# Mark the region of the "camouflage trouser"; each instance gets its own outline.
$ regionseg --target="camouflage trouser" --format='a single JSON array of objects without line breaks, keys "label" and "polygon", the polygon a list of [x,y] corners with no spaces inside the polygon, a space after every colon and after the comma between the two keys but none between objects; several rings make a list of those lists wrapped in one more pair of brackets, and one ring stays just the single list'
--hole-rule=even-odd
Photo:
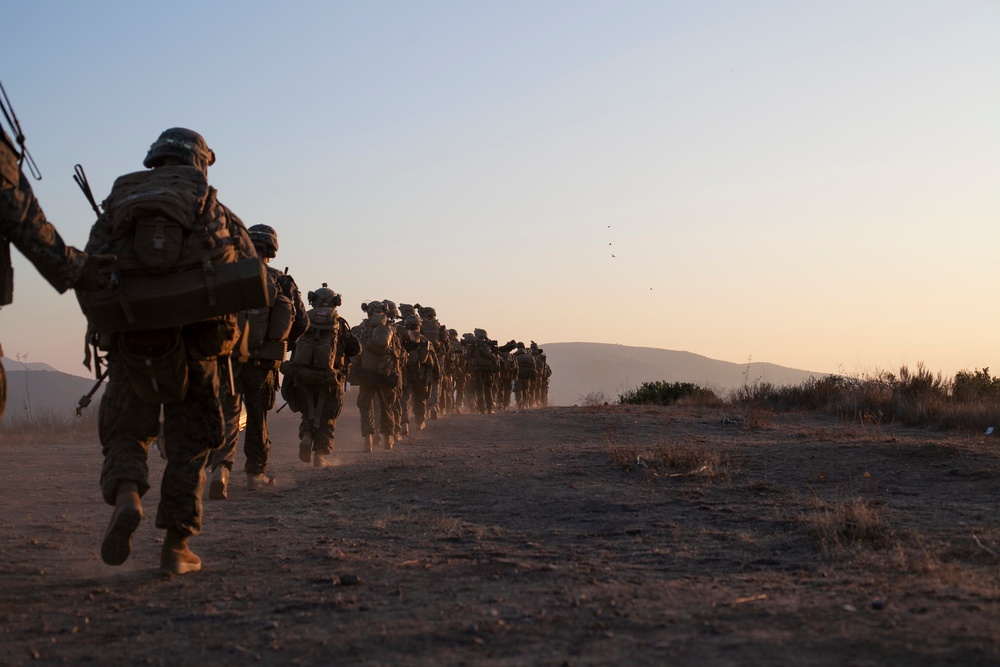
[{"label": "camouflage trouser", "polygon": [[361,432],[362,436],[373,435],[376,431],[375,406],[377,401],[379,414],[379,432],[388,435],[393,435],[396,430],[396,424],[393,405],[395,396],[393,388],[365,384],[358,387],[357,405],[360,412]]},{"label": "camouflage trouser", "polygon": [[[392,388],[386,397],[389,402],[389,407],[392,417],[392,425],[393,433],[398,437],[401,432],[401,428],[404,421],[405,412],[402,398],[404,378],[403,377],[405,371],[401,371],[396,386]],[[385,426],[384,421],[380,421],[380,432],[385,432]]]},{"label": "camouflage trouser", "polygon": [[[4,412],[6,400],[6,378],[2,363],[0,363],[0,418],[2,418]],[[3,356],[2,346],[0,346],[0,357]]]},{"label": "camouflage trouser", "polygon": [[438,408],[439,414],[444,415],[454,411],[454,378],[450,372],[442,375],[440,387],[441,387],[440,399]]},{"label": "camouflage trouser", "polygon": [[331,388],[320,388],[310,387],[304,390],[305,398],[304,403],[307,407],[303,410],[299,430],[300,439],[308,433],[312,438],[312,451],[325,455],[333,452],[335,441],[334,431],[337,419],[341,413],[343,402],[343,386],[336,386]]},{"label": "camouflage trouser", "polygon": [[221,393],[226,426],[226,439],[222,447],[211,454],[209,468],[214,471],[220,465],[232,470],[235,460],[239,436],[239,421],[242,404],[246,407],[247,418],[244,439],[244,451],[246,456],[245,471],[255,474],[266,473],[271,445],[268,429],[267,413],[274,405],[277,382],[277,372],[268,361],[264,367],[252,361],[244,364],[233,363],[235,395],[228,388],[228,371],[220,364],[220,377]]},{"label": "camouflage trouser", "polygon": [[467,379],[467,374],[463,371],[454,375],[455,387],[455,396],[454,405],[457,410],[465,409],[468,407],[466,395]]},{"label": "camouflage trouser", "polygon": [[[164,405],[164,451],[167,461],[161,485],[161,494],[155,524],[159,528],[171,529],[187,536],[199,534],[201,528],[204,467],[210,452],[223,444],[224,426],[215,360],[196,360],[188,358],[188,393],[182,402]],[[99,413],[99,431],[104,457],[100,483],[104,500],[109,504],[115,504],[117,485],[123,481],[136,482],[141,496],[149,489],[147,454],[159,431],[160,405],[142,402],[132,388],[123,364],[110,353],[108,384],[101,401]]]},{"label": "camouflage trouser", "polygon": [[499,389],[499,407],[505,410],[509,409],[511,404],[511,400],[513,377],[506,373],[501,375]]},{"label": "camouflage trouser", "polygon": [[470,373],[469,384],[466,391],[471,391],[475,409],[481,413],[494,412],[494,372],[487,370],[477,370]]},{"label": "camouflage trouser", "polygon": [[432,389],[426,378],[426,370],[419,368],[405,369],[402,399],[402,424],[408,424],[411,410],[418,424],[423,423],[427,415],[428,402]]}]

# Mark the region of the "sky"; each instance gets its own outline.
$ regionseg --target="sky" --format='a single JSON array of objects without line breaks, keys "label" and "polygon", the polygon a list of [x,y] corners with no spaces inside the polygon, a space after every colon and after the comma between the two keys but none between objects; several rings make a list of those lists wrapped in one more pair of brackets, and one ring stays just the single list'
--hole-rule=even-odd
[{"label": "sky", "polygon": [[[766,0],[380,1],[229,0],[0,2],[6,26],[0,75],[44,178],[32,184],[47,215],[70,245],[84,246],[94,214],[72,180],[73,164],[82,163],[99,201],[119,175],[141,169],[146,150],[163,129],[180,125],[200,132],[218,156],[208,175],[221,200],[249,225],[271,224],[280,236],[276,266],[287,268],[304,293],[325,283],[344,296],[340,315],[356,325],[362,300],[383,299],[434,306],[442,323],[461,332],[484,327],[492,338],[547,343],[582,341],[683,350],[730,362],[766,362],[823,373],[866,374],[922,363],[934,373],[1000,366],[1000,309],[995,305],[1000,261],[1000,4],[994,0]],[[84,319],[71,292],[60,296],[15,252],[15,303],[0,311],[0,340],[6,353],[82,375]]]}]

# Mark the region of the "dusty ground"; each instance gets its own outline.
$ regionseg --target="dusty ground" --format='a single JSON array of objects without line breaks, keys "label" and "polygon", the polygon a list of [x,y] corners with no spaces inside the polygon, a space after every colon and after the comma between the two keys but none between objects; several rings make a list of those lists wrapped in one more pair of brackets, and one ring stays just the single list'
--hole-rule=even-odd
[{"label": "dusty ground", "polygon": [[152,525],[162,461],[152,460],[154,483],[130,561],[117,569],[101,564],[97,549],[110,512],[98,497],[99,447],[93,434],[27,439],[0,435],[0,664],[191,664],[578,665],[634,664],[967,665],[1000,663],[1000,440],[860,425],[815,416],[779,415],[757,419],[713,409],[556,408],[491,416],[454,416],[439,420],[392,452],[361,453],[356,411],[339,424],[338,467],[320,471],[297,461],[294,415],[274,418],[273,491],[253,495],[235,483],[229,500],[205,502],[205,532],[191,543],[204,560],[203,572],[174,578],[157,572],[160,532]]}]

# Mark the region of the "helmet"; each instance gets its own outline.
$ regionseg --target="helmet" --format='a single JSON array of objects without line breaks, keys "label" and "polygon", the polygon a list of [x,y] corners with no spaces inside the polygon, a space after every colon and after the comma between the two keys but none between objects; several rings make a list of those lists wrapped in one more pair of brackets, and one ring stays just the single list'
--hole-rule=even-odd
[{"label": "helmet", "polygon": [[385,313],[389,318],[396,319],[400,318],[400,314],[395,303],[390,300],[386,299],[382,301],[385,308]]},{"label": "helmet", "polygon": [[475,338],[480,339],[488,339],[488,336],[486,330],[478,328],[477,327],[474,331]]},{"label": "helmet", "polygon": [[203,137],[196,132],[185,128],[171,128],[163,132],[151,146],[143,162],[144,167],[151,168],[161,166],[164,158],[172,157],[180,159],[196,167],[205,169],[215,163],[215,154],[207,145]]},{"label": "helmet", "polygon": [[421,324],[421,318],[415,314],[409,314],[404,320],[404,325],[408,327],[412,327],[419,328]]},{"label": "helmet", "polygon": [[402,303],[398,305],[400,314],[404,317],[415,312],[414,306],[411,304]]},{"label": "helmet", "polygon": [[421,306],[417,305],[416,307],[421,317],[428,319],[432,319],[436,317],[436,311],[433,307]]},{"label": "helmet", "polygon": [[314,291],[309,291],[307,297],[309,304],[314,307],[331,307],[335,308],[341,305],[342,301],[341,296],[332,290],[328,288],[327,283],[323,283],[321,288]]},{"label": "helmet", "polygon": [[257,224],[248,228],[248,234],[255,247],[264,252],[257,252],[265,257],[270,258],[275,257],[278,250],[278,241],[276,232],[272,227],[262,224]]},{"label": "helmet", "polygon": [[381,314],[385,313],[386,308],[384,303],[382,301],[372,300],[363,305],[363,309],[366,313],[370,315],[375,314]]},{"label": "helmet", "polygon": [[448,329],[448,333],[450,338],[457,338],[458,334],[457,330],[453,329]]}]

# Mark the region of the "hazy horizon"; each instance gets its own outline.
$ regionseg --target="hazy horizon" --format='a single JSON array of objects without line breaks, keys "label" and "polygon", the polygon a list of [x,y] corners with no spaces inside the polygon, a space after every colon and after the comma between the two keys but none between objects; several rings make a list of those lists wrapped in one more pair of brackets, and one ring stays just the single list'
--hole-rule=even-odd
[{"label": "hazy horizon", "polygon": [[[0,75],[45,179],[31,182],[45,211],[69,243],[83,246],[94,215],[71,179],[74,163],[83,163],[99,201],[119,174],[139,170],[146,150],[164,128],[184,125],[202,133],[219,158],[208,174],[219,198],[248,224],[269,223],[280,235],[276,266],[287,267],[304,292],[326,282],[345,297],[341,315],[356,325],[363,299],[386,298],[435,306],[443,323],[464,332],[482,326],[496,339],[597,342],[683,351],[740,364],[748,359],[819,372],[853,374],[922,363],[947,377],[962,369],[1000,368],[1000,315],[990,307],[998,246],[1000,113],[1000,4],[984,0],[797,3],[783,0],[686,2],[636,1],[449,2],[179,1],[171,4],[55,1],[7,6],[9,61]],[[0,312],[0,340],[8,357],[20,354],[84,377],[84,320],[72,294],[59,296],[15,250],[15,303]]]}]

